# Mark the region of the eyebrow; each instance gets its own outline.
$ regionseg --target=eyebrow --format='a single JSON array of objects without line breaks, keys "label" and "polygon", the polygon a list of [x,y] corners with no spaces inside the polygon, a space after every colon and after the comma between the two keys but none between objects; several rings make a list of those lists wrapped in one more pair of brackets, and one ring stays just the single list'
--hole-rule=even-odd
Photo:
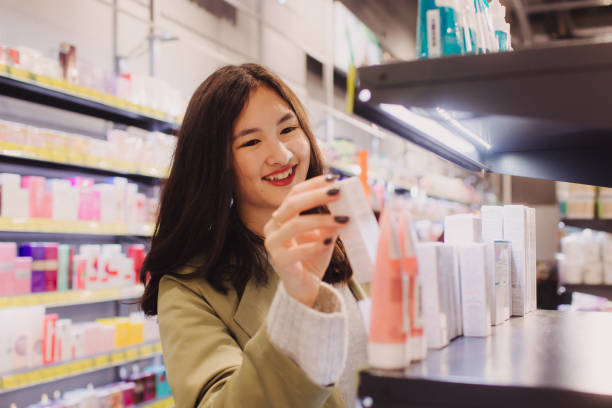
[{"label": "eyebrow", "polygon": [[[260,131],[262,129],[256,128],[249,128],[243,130],[236,134],[235,139],[246,136],[246,135]],[[295,117],[295,115],[293,112],[289,112],[287,113],[281,117],[277,124],[278,125]]]}]

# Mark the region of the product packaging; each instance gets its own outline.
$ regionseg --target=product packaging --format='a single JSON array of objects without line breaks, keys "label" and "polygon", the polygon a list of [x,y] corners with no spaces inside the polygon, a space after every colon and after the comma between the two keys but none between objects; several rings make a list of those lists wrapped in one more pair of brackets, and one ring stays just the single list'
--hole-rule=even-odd
[{"label": "product packaging", "polygon": [[417,54],[419,58],[432,58],[436,57],[462,54],[465,50],[460,23],[460,14],[461,10],[460,3],[454,0],[419,0],[417,42]]},{"label": "product packaging", "polygon": [[486,337],[491,334],[491,322],[490,309],[488,295],[488,275],[487,246],[492,244],[474,243],[466,243],[458,246],[461,275],[462,310],[463,322],[463,335],[469,337]]},{"label": "product packaging", "polygon": [[345,249],[356,280],[360,283],[371,282],[376,260],[376,254],[379,237],[379,226],[366,198],[358,177],[352,177],[335,183],[335,186],[341,189],[340,198],[328,204],[329,211],[334,215],[350,217],[350,222],[339,229],[339,234]]},{"label": "product packaging", "polygon": [[0,296],[11,296],[15,294],[15,260],[17,253],[17,245],[13,242],[0,242]]},{"label": "product packaging", "polygon": [[528,222],[527,207],[520,205],[504,205],[504,240],[509,241],[511,245],[512,264],[511,275],[512,294],[511,301],[512,308],[511,313],[512,316],[524,316],[528,311],[527,303],[528,299],[527,297],[529,280],[528,249]]},{"label": "product packaging", "polygon": [[58,269],[58,243],[44,243],[45,257],[45,291],[57,291]]},{"label": "product packaging", "polygon": [[482,242],[482,222],[480,216],[473,214],[458,214],[454,215],[445,216],[444,223],[444,241],[445,243],[457,245],[458,244]]},{"label": "product packaging", "polygon": [[28,243],[19,247],[19,255],[22,257],[32,257],[31,286],[30,291],[33,293],[44,292],[46,287],[46,273],[45,250],[44,244],[40,243]]},{"label": "product packaging", "polygon": [[15,257],[15,274],[13,284],[13,295],[22,295],[29,294],[31,290],[32,258],[30,256],[20,257]]},{"label": "product packaging", "polygon": [[500,52],[512,50],[511,43],[510,26],[505,19],[505,7],[500,4],[499,0],[489,0],[490,13],[494,31],[498,49]]},{"label": "product packaging", "polygon": [[47,314],[44,318],[43,338],[42,345],[42,350],[43,364],[50,364],[55,362],[56,354],[55,356],[56,350],[55,348],[56,344],[56,325],[58,318],[58,314]]}]

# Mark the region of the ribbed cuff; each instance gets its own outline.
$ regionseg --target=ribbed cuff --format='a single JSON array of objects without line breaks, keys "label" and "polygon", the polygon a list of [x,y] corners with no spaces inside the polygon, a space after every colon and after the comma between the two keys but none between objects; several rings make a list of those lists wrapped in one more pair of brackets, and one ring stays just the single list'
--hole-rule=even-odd
[{"label": "ribbed cuff", "polygon": [[267,316],[267,327],[270,340],[284,353],[297,363],[314,382],[320,385],[328,385],[337,381],[344,369],[348,350],[348,325],[342,296],[331,286],[322,282],[318,294],[312,309],[306,306],[287,294],[281,282],[278,288]]}]

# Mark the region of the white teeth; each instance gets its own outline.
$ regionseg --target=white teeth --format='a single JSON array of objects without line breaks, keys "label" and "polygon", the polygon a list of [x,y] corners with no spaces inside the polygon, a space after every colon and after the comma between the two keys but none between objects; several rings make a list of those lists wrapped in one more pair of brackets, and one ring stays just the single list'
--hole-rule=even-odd
[{"label": "white teeth", "polygon": [[272,181],[276,181],[284,179],[288,177],[292,174],[293,170],[293,168],[291,168],[285,172],[276,174],[272,176],[268,177],[264,177],[264,179]]}]

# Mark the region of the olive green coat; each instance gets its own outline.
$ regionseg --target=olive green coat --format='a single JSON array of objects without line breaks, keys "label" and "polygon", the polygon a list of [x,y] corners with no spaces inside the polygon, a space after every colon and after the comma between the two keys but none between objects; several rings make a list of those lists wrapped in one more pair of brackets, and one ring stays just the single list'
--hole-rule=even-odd
[{"label": "olive green coat", "polygon": [[[312,382],[300,367],[273,345],[269,339],[265,325],[267,313],[278,284],[277,273],[271,272],[269,285],[257,287],[253,281],[249,281],[240,299],[232,289],[226,294],[219,293],[201,279],[187,280],[165,275],[160,282],[158,298],[158,317],[165,364],[169,381],[177,408],[212,407],[273,407],[312,408],[317,407],[336,408],[345,406],[337,386],[321,386]],[[352,279],[348,284],[357,300],[363,299],[366,295]],[[185,267],[180,273],[193,272],[193,267]]]}]

